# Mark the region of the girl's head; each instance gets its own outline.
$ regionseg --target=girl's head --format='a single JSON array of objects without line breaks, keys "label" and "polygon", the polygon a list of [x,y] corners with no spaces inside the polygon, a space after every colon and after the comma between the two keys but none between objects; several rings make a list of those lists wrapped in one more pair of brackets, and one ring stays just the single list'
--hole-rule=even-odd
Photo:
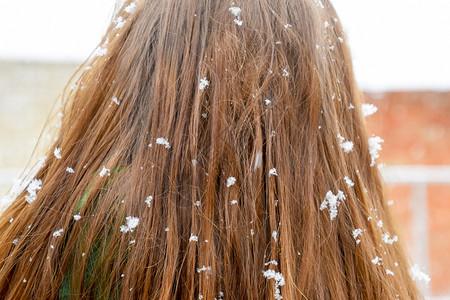
[{"label": "girl's head", "polygon": [[0,293],[10,298],[23,296],[50,298],[67,296],[82,297],[171,299],[329,299],[372,299],[419,298],[408,272],[408,266],[386,205],[384,190],[376,164],[378,139],[367,135],[361,113],[362,96],[355,83],[349,50],[339,19],[330,2],[325,0],[278,0],[217,1],[141,0],[127,1],[117,9],[112,22],[100,45],[81,67],[63,96],[62,121],[57,140],[48,150],[46,162],[28,186],[3,214],[0,224]]}]

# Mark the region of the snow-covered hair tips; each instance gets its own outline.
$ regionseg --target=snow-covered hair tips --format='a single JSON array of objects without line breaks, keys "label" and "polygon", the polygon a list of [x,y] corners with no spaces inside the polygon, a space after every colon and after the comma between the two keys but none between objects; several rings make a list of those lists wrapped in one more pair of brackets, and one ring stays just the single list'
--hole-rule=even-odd
[{"label": "snow-covered hair tips", "polygon": [[47,159],[31,182],[2,215],[0,225],[0,293],[3,299],[81,298],[154,299],[394,299],[421,298],[409,273],[409,266],[387,206],[383,186],[376,163],[378,140],[368,139],[361,110],[362,97],[355,83],[349,50],[338,17],[328,0],[248,0],[244,1],[182,0],[125,1],[119,9],[99,46],[76,74],[76,85],[69,84],[63,97],[62,122],[57,141],[48,149]]}]

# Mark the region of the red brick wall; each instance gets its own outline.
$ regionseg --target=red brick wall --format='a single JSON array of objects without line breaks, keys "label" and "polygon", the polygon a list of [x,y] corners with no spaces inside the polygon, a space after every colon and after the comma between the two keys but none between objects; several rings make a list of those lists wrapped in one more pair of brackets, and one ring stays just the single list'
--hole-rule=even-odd
[{"label": "red brick wall", "polygon": [[[378,107],[378,111],[373,115],[366,117],[369,132],[379,136],[386,141],[382,144],[383,149],[380,154],[381,161],[390,165],[450,165],[450,92],[393,92],[384,94],[366,94],[366,102],[371,103]],[[431,289],[433,295],[450,295],[450,185],[429,185],[427,190],[428,200],[427,198],[429,217],[429,242]],[[390,186],[389,199],[395,200],[393,206],[403,230],[403,238],[409,243],[411,238],[409,230],[411,219],[411,213],[409,200],[411,192],[409,186]]]}]

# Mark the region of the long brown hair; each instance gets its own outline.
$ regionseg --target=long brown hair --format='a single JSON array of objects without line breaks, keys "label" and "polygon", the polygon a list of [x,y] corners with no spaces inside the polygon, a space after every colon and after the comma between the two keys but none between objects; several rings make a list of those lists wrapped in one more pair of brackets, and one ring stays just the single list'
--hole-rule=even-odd
[{"label": "long brown hair", "polygon": [[362,96],[355,83],[350,54],[342,27],[330,2],[326,0],[235,1],[191,0],[142,0],[138,2],[127,1],[118,10],[100,45],[75,75],[76,85],[69,84],[63,97],[62,122],[57,141],[48,149],[47,159],[32,181],[3,214],[0,224],[0,293],[4,299],[33,298],[58,298],[65,286],[72,298],[235,299],[416,299],[421,297],[408,273],[409,267],[386,204],[385,191],[376,163],[377,138],[368,139],[361,110]]}]

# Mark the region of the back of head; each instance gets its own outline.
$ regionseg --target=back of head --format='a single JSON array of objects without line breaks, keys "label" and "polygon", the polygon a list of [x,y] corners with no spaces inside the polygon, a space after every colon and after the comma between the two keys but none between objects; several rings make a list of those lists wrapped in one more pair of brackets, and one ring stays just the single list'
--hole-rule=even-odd
[{"label": "back of head", "polygon": [[172,299],[387,299],[420,297],[408,273],[408,265],[386,205],[383,186],[376,164],[376,139],[369,140],[361,113],[362,97],[355,83],[349,50],[337,15],[328,0],[252,0],[236,2],[204,0],[127,1],[119,8],[102,42],[79,71],[77,85],[65,93],[62,123],[58,138],[47,154],[48,158],[31,183],[3,214],[0,224],[0,293],[10,300],[28,294],[31,298],[82,297]]}]

